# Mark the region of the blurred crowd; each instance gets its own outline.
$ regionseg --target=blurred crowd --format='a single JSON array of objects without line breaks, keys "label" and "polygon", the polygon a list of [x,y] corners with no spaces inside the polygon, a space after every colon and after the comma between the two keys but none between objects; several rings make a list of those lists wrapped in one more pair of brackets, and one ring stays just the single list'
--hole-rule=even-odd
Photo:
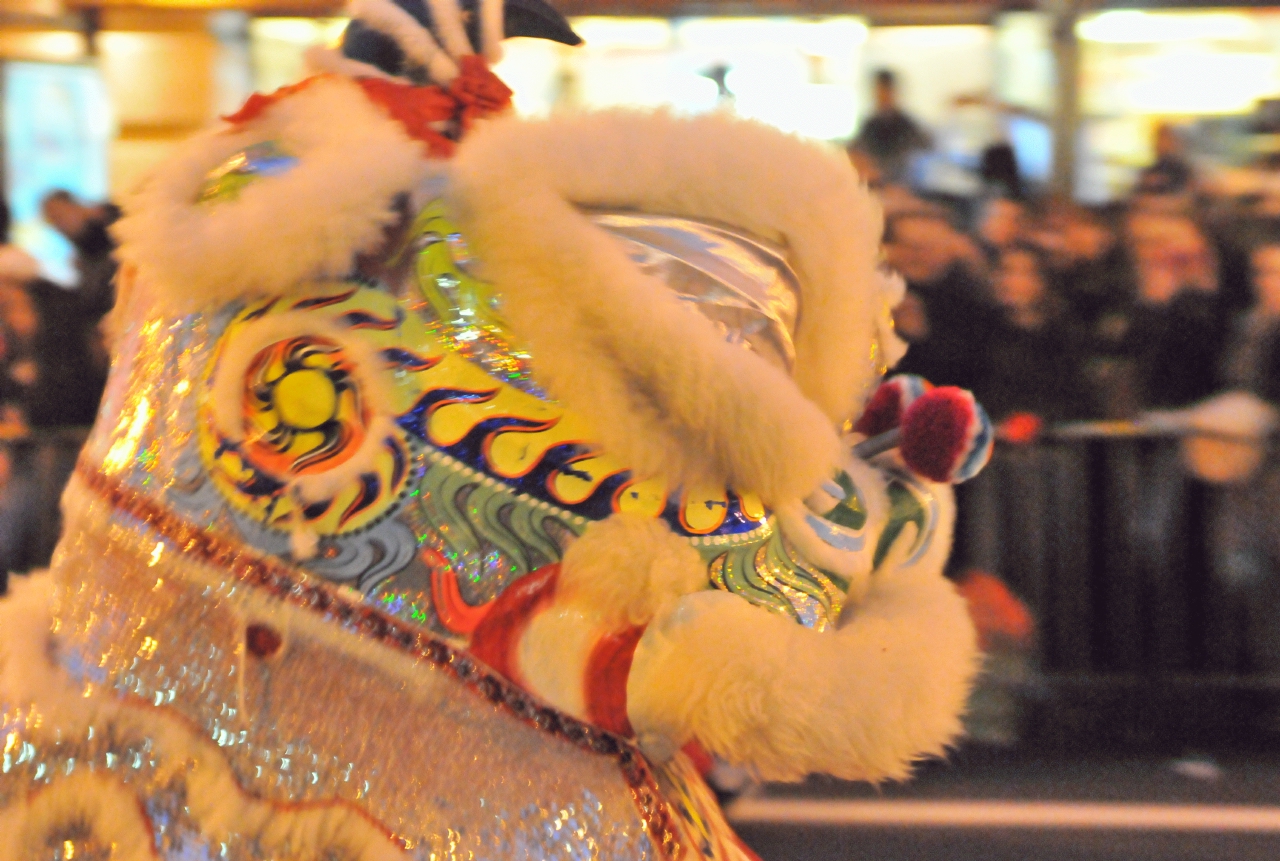
[{"label": "blurred crowd", "polygon": [[997,422],[1018,417],[1005,433],[1028,427],[1027,415],[1046,421],[1092,418],[1131,418],[1147,410],[1190,406],[1223,387],[1250,389],[1265,400],[1280,401],[1280,283],[1280,216],[1268,198],[1226,200],[1202,193],[1173,129],[1162,125],[1156,134],[1156,159],[1141,175],[1129,199],[1093,210],[1063,199],[1028,197],[1009,145],[990,146],[982,158],[983,196],[959,205],[918,196],[902,182],[908,154],[928,146],[928,136],[894,105],[892,75],[877,78],[877,111],[849,151],[857,169],[882,198],[886,209],[885,263],[905,277],[909,294],[895,316],[899,332],[912,346],[900,370],[973,390]]},{"label": "blurred crowd", "polygon": [[[1186,548],[1171,539],[1180,522],[1204,534],[1209,579],[1204,587],[1207,665],[1222,672],[1280,672],[1280,464],[1275,434],[1280,414],[1280,197],[1264,185],[1253,195],[1225,195],[1201,181],[1171,126],[1156,129],[1153,158],[1126,199],[1095,209],[1025,190],[1011,146],[996,144],[981,159],[983,194],[974,201],[932,199],[907,187],[904,163],[931,145],[927,134],[895,105],[892,76],[877,78],[877,117],[850,146],[850,157],[868,184],[880,192],[886,215],[884,262],[906,280],[907,296],[895,315],[898,332],[911,346],[897,370],[974,391],[1006,443],[1031,443],[1048,428],[1079,420],[1101,420],[1096,432],[1156,426],[1152,417],[1207,415],[1204,405],[1215,405],[1220,426],[1266,428],[1246,445],[1204,437],[1145,448],[1134,466],[1137,510],[1131,515],[1139,545],[1128,572],[1155,607],[1187,569]],[[1005,445],[980,479],[959,488],[956,571],[1001,577],[1017,595],[1030,596],[1044,572],[1033,535],[1050,528],[1046,486],[1064,469],[1080,469],[1049,448]],[[1240,468],[1236,448],[1247,451]]]},{"label": "blurred crowd", "polygon": [[50,441],[67,428],[81,428],[93,422],[105,384],[109,363],[99,324],[114,303],[115,249],[108,229],[119,213],[111,204],[85,204],[61,189],[45,196],[40,210],[46,224],[64,236],[74,250],[76,282],[66,286],[43,278],[38,261],[10,241],[10,215],[0,202],[0,438],[8,442],[0,451],[0,572],[20,570],[47,560],[48,546],[34,546],[37,534],[54,535],[52,530],[38,528],[50,509],[41,495],[58,494],[74,467],[78,446],[73,443],[40,447],[39,440]]},{"label": "blurred crowd", "polygon": [[912,346],[901,368],[939,383],[972,388],[997,422],[1023,412],[1051,421],[1085,418],[1130,418],[1146,410],[1192,405],[1225,385],[1257,388],[1260,396],[1274,400],[1269,373],[1280,356],[1271,344],[1280,316],[1280,262],[1280,223],[1246,213],[1210,213],[1193,198],[1143,194],[1101,213],[1062,201],[1031,202],[999,196],[984,201],[970,225],[959,224],[947,209],[903,194],[887,194],[886,263],[905,277],[909,294],[895,318],[900,333]]}]

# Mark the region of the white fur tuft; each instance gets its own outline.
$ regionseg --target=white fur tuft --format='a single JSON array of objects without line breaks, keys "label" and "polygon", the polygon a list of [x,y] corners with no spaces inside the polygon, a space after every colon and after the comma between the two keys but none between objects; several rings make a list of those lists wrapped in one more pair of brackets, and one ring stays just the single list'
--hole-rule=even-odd
[{"label": "white fur tuft", "polygon": [[[292,290],[305,279],[346,276],[357,253],[373,250],[384,240],[383,229],[398,217],[392,206],[396,195],[411,189],[432,169],[423,156],[423,146],[368,100],[357,83],[327,76],[271,106],[257,119],[240,128],[213,130],[192,140],[162,166],[125,205],[126,215],[114,228],[122,240],[121,257],[177,311],[195,311],[214,299],[224,302],[246,294]],[[300,163],[282,175],[263,178],[244,189],[236,201],[197,203],[198,194],[209,173],[246,146],[274,140],[284,151],[298,158]]]},{"label": "white fur tuft", "polygon": [[[717,116],[680,119],[662,113],[610,112],[533,122],[507,118],[483,123],[461,144],[454,163],[455,199],[464,228],[484,264],[484,275],[498,286],[512,327],[532,348],[540,377],[556,397],[590,420],[603,445],[632,463],[641,474],[658,474],[675,481],[721,481],[759,494],[770,506],[802,497],[829,475],[841,451],[833,427],[858,411],[877,377],[876,324],[893,291],[875,270],[882,216],[842,155],[764,126]],[[794,381],[756,356],[725,343],[711,323],[686,307],[656,279],[643,274],[614,240],[573,206],[625,208],[720,221],[788,246],[802,289]]]},{"label": "white fur tuft", "polygon": [[635,515],[616,514],[605,520],[593,523],[568,549],[563,559],[557,591],[557,602],[590,607],[605,630],[616,630],[627,626],[647,624],[665,603],[708,586],[707,566],[688,541],[675,535],[662,520]]},{"label": "white fur tuft", "polygon": [[914,761],[940,754],[961,733],[960,715],[979,662],[974,631],[964,602],[949,581],[921,566],[879,574],[855,616],[834,632],[815,632],[724,592],[702,592],[683,598],[652,624],[639,644],[628,683],[628,713],[642,745],[660,759],[695,737],[708,751],[751,769],[762,779],[797,780],[817,771],[841,778],[877,781],[906,778]]},{"label": "white fur tuft", "polygon": [[502,44],[505,36],[504,23],[504,0],[480,0],[481,31],[481,52],[490,65],[494,65],[501,61],[503,54],[503,48]]},{"label": "white fur tuft", "polygon": [[9,580],[9,593],[0,600],[0,704],[24,704],[47,699],[65,683],[54,675],[49,656],[52,627],[51,603],[53,595],[53,579],[47,572],[29,575],[10,575]]},{"label": "white fur tuft", "polygon": [[587,717],[584,682],[588,663],[595,644],[607,631],[590,607],[557,605],[533,617],[520,639],[517,652],[517,663],[521,683],[538,697],[564,712],[582,719]]},{"label": "white fur tuft", "polygon": [[459,0],[426,0],[431,13],[433,23],[447,51],[455,59],[474,52],[467,36],[462,19]]}]

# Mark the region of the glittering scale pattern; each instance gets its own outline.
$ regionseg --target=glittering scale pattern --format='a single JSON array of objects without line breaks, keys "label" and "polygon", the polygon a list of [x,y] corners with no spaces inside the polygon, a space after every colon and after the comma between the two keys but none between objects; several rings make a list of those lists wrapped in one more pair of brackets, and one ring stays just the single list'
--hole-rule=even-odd
[{"label": "glittering scale pattern", "polygon": [[[649,835],[669,833],[670,814],[643,759],[617,739],[549,711],[449,647],[406,634],[368,610],[363,616],[336,597],[323,613],[312,605],[320,595],[302,577],[286,583],[284,572],[259,571],[271,588],[242,581],[260,558],[223,559],[216,541],[198,541],[155,526],[160,519],[143,503],[126,512],[78,482],[68,495],[72,542],[64,543],[55,564],[61,571],[94,564],[95,588],[67,582],[59,589],[58,661],[95,696],[111,693],[185,741],[225,764],[233,783],[254,799],[280,807],[301,803],[346,804],[425,858],[660,858]],[[255,623],[275,629],[284,641],[279,653],[260,659],[245,648],[245,629]],[[388,643],[412,642],[410,651],[352,645],[352,633],[370,636]],[[110,756],[141,762],[136,746],[115,745]],[[57,774],[75,754],[68,753],[40,773]],[[15,785],[39,779],[25,771]],[[83,529],[87,523],[108,524],[106,529]],[[162,768],[155,780],[170,780]]]}]

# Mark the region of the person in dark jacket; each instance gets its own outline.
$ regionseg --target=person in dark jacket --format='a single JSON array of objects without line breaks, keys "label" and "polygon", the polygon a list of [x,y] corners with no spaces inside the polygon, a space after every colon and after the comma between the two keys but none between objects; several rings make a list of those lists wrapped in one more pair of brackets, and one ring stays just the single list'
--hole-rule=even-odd
[{"label": "person in dark jacket", "polygon": [[866,120],[852,146],[874,157],[887,182],[904,183],[911,156],[918,151],[929,149],[932,145],[931,137],[908,115],[898,105],[896,76],[891,70],[881,69],[876,72],[874,82],[875,112]]},{"label": "person in dark jacket", "polygon": [[890,266],[905,277],[909,293],[895,315],[898,332],[909,344],[908,353],[896,367],[895,372],[917,374],[938,385],[954,385],[972,389],[979,376],[992,314],[987,289],[979,273],[982,266],[981,256],[975,246],[935,214],[910,214],[892,220],[886,232],[885,254]]},{"label": "person in dark jacket", "polygon": [[[1208,649],[1212,668],[1219,671],[1274,674],[1280,670],[1280,580],[1280,448],[1274,436],[1265,442],[1261,465],[1246,479],[1216,489],[1210,535],[1213,578],[1209,604]],[[1249,392],[1280,413],[1280,234],[1263,242],[1251,255],[1255,304],[1239,321],[1231,338],[1224,363],[1223,384],[1230,390]],[[1277,730],[1280,702],[1261,715]]]},{"label": "person in dark jacket", "polygon": [[1214,393],[1226,334],[1219,302],[1216,261],[1205,237],[1190,219],[1180,216],[1140,214],[1131,219],[1130,238],[1136,281],[1135,299],[1124,312],[1116,347],[1127,366],[1129,381],[1128,401],[1134,413],[1152,409],[1166,409],[1188,406]]},{"label": "person in dark jacket", "polygon": [[1139,194],[1176,195],[1193,190],[1195,178],[1194,170],[1183,154],[1182,142],[1175,128],[1167,123],[1162,123],[1155,129],[1154,146],[1156,157],[1152,164],[1142,170],[1134,191]]},{"label": "person in dark jacket", "polygon": [[986,356],[974,393],[997,424],[1015,414],[1029,413],[1046,422],[1081,417],[1083,399],[1080,382],[1080,339],[1077,327],[1069,315],[1067,304],[1048,288],[1044,263],[1035,248],[1018,244],[1002,253],[993,280],[993,293],[997,308],[986,342]]},{"label": "person in dark jacket", "polygon": [[70,291],[44,280],[33,283],[28,290],[39,323],[29,340],[29,348],[39,372],[26,393],[27,421],[33,428],[92,425],[105,383],[108,366],[99,324],[115,302],[114,280],[117,267],[109,228],[119,216],[119,210],[111,204],[87,206],[64,191],[55,191],[42,201],[42,216],[75,246],[78,283]]},{"label": "person in dark jacket", "polygon": [[1019,430],[1077,417],[1082,409],[1077,329],[1069,315],[1067,305],[1050,288],[1041,254],[1028,244],[1016,243],[1001,250],[992,278],[993,313],[985,337],[983,362],[973,391],[997,427],[997,438],[1008,444],[999,445],[986,471],[957,489],[956,561],[959,566],[984,571],[1001,578],[1015,594],[1027,597],[1035,594],[1034,581],[1043,562],[1044,530],[1050,515],[1049,477],[1066,468],[1060,448],[1016,444],[1032,442],[1036,431]]}]

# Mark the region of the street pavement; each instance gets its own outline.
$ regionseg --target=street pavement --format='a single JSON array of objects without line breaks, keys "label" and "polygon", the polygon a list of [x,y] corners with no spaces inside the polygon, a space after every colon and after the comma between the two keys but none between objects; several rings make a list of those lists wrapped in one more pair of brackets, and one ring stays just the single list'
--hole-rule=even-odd
[{"label": "street pavement", "polygon": [[1214,758],[1192,755],[1176,758],[1037,757],[1026,754],[968,750],[946,763],[927,763],[911,783],[878,787],[814,778],[799,786],[767,785],[753,788],[726,806],[727,813],[741,836],[765,861],[1082,861],[1255,861],[1280,859],[1280,750],[1275,758],[1242,754]]}]

